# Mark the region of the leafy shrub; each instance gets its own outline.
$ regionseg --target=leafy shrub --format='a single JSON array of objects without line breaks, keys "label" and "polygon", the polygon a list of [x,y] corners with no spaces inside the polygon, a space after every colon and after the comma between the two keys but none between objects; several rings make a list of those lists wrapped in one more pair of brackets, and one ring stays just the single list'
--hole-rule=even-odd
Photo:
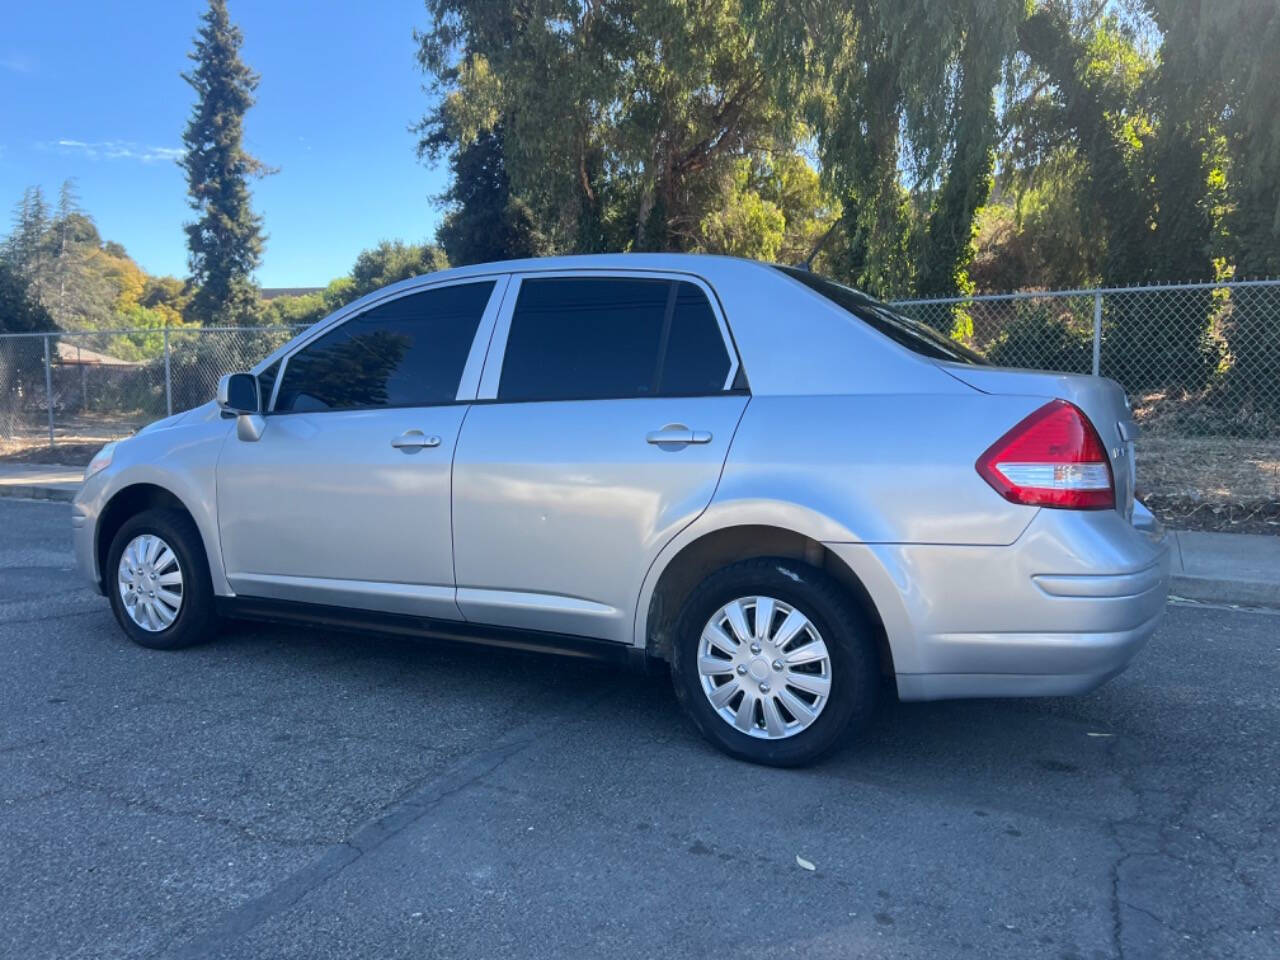
[{"label": "leafy shrub", "polygon": [[987,358],[999,365],[1082,373],[1089,373],[1092,362],[1092,339],[1091,320],[1082,314],[1082,310],[1067,305],[1026,300],[1019,301],[1015,317],[987,350]]}]

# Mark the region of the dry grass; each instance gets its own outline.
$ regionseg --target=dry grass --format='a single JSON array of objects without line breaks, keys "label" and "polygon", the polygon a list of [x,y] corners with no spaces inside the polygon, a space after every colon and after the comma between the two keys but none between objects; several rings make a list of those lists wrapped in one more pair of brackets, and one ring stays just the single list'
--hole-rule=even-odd
[{"label": "dry grass", "polygon": [[1137,467],[1139,494],[1197,499],[1211,502],[1238,503],[1271,499],[1280,501],[1280,440],[1145,435],[1138,440]]},{"label": "dry grass", "polygon": [[1139,438],[1137,457],[1138,495],[1170,528],[1280,535],[1280,440],[1272,440],[1156,435]]}]

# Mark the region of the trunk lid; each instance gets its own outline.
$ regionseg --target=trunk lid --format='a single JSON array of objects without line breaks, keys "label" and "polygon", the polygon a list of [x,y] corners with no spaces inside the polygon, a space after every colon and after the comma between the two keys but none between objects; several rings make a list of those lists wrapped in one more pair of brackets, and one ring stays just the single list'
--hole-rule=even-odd
[{"label": "trunk lid", "polygon": [[1136,480],[1134,452],[1137,429],[1124,391],[1116,381],[1097,376],[944,362],[938,362],[938,366],[958,380],[984,393],[1008,395],[1021,395],[1065,400],[1077,406],[1088,416],[1106,448],[1116,487],[1116,509],[1128,519],[1132,519]]}]

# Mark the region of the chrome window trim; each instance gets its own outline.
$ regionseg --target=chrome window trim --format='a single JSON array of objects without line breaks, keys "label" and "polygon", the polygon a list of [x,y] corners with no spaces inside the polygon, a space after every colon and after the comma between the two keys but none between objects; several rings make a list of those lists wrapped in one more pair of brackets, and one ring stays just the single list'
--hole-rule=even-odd
[{"label": "chrome window trim", "polygon": [[[594,279],[652,279],[690,282],[702,291],[715,317],[730,364],[721,393],[731,392],[741,366],[738,352],[718,297],[708,282],[698,275],[670,270],[616,269],[600,268],[554,269],[543,270],[523,270],[512,274],[485,359],[475,400],[494,402],[558,402],[554,400],[542,401],[501,401],[497,396],[511,323],[523,279],[589,278]],[[601,397],[589,399],[622,399]]]},{"label": "chrome window trim", "polygon": [[[281,364],[264,414],[276,414],[275,404],[290,358],[318,339],[372,309],[405,297],[421,294],[437,288],[476,283],[493,282],[494,286],[478,325],[460,377],[458,390],[453,400],[432,404],[394,405],[417,407],[440,406],[474,399],[492,331],[502,306],[511,275],[506,273],[496,273],[452,278],[407,286],[371,300],[363,298],[331,315],[300,335],[300,339],[282,348],[285,352],[278,357]],[[274,353],[252,369],[255,376],[274,362],[278,355]],[[304,412],[316,414],[343,412],[322,410]],[[281,411],[282,416],[296,411]],[[358,408],[361,409],[382,409],[386,407]]]}]

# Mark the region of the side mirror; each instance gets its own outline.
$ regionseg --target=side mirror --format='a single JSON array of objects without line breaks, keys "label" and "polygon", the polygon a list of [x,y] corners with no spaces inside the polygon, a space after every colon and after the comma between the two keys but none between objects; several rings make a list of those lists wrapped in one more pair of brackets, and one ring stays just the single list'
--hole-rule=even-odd
[{"label": "side mirror", "polygon": [[218,383],[217,402],[222,412],[237,416],[237,436],[243,441],[256,441],[260,439],[266,423],[261,415],[261,400],[259,384],[256,377],[248,373],[223,374]]},{"label": "side mirror", "polygon": [[261,403],[257,378],[248,373],[223,374],[218,383],[217,394],[217,403],[224,412],[236,414],[257,414],[261,412]]}]

